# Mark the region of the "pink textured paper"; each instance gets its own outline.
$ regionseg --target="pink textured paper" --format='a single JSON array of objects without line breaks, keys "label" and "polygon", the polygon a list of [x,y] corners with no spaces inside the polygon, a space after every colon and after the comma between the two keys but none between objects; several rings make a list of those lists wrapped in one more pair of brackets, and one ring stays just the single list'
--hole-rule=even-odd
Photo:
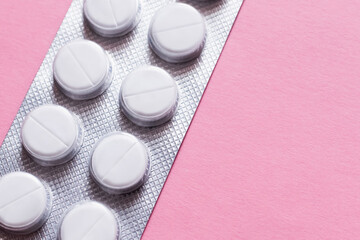
[{"label": "pink textured paper", "polygon": [[[180,239],[307,240],[348,240],[359,239],[360,233],[360,30],[360,2],[352,0],[289,1],[247,0],[243,7],[171,172],[142,239]],[[2,87],[0,88],[1,140],[8,129],[20,103],[45,54],[69,4],[53,0],[48,4],[43,1],[32,1],[34,8],[26,1],[21,1],[24,6],[12,6],[14,1],[0,1],[0,70]],[[20,10],[25,16],[14,16]],[[31,25],[30,20],[37,22],[37,26]],[[10,21],[12,27],[4,30]],[[42,25],[49,29],[38,29]]]}]

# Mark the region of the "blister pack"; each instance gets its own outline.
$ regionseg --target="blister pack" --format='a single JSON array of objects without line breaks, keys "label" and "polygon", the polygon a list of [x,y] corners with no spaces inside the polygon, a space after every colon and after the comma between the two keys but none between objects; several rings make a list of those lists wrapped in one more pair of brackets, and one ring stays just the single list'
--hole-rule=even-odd
[{"label": "blister pack", "polygon": [[[140,239],[181,144],[233,24],[242,4],[242,0],[188,0],[184,1],[156,0],[129,1],[121,0],[73,0],[71,5],[0,149],[0,239],[87,239],[86,236],[100,236],[104,239]],[[41,203],[36,211],[21,210],[27,203],[37,201]],[[23,211],[22,217],[11,215],[15,205],[19,205],[16,212]],[[34,184],[21,184],[28,177]],[[16,191],[10,189],[17,184],[22,186]],[[75,226],[79,221],[89,226]],[[18,235],[13,232],[24,233],[28,235]],[[21,171],[26,173],[10,174]]]}]

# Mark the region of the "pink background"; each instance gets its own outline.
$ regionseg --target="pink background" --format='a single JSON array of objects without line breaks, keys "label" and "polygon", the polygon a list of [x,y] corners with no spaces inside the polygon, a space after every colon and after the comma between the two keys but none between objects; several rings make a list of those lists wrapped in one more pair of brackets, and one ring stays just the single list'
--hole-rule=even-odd
[{"label": "pink background", "polygon": [[[244,239],[248,240],[329,239],[359,239],[360,233],[360,32],[360,2],[352,0],[289,1],[247,0],[242,9],[185,140],[142,239]],[[43,0],[30,1],[4,0],[0,2],[0,72],[2,85],[0,89],[0,140],[4,137],[30,84],[38,69],[71,1]]]}]

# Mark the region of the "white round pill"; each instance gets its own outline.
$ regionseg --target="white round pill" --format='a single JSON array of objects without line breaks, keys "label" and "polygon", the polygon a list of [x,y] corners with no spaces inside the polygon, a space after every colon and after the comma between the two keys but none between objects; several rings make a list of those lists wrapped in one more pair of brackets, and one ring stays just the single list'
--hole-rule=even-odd
[{"label": "white round pill", "polygon": [[152,66],[144,66],[135,70],[128,75],[123,82],[121,87],[119,99],[121,109],[128,118],[133,122],[138,125],[147,127],[159,125],[168,121],[172,118],[176,110],[179,96],[177,84],[171,76],[164,70],[160,68]]},{"label": "white round pill", "polygon": [[53,65],[53,70],[54,78],[63,93],[67,96],[75,100],[84,100],[94,98],[103,93],[109,86],[111,84],[113,68],[110,59],[104,50],[97,44],[88,40],[74,40],[60,49],[55,58]]},{"label": "white round pill", "polygon": [[138,23],[140,19],[140,0],[86,0],[84,4],[84,15],[88,22],[91,28],[97,33],[105,37],[113,37],[125,35],[135,28]]},{"label": "white round pill", "polygon": [[21,133],[22,144],[33,160],[39,164],[45,166],[52,166],[64,163],[72,159],[80,149],[82,142],[83,134],[82,129],[77,118],[65,108],[57,105],[47,104],[48,105],[43,105],[35,109],[28,114],[25,119],[22,126]]},{"label": "white round pill", "polygon": [[51,208],[51,193],[38,178],[28,173],[22,172],[14,172],[5,175],[0,178],[0,226],[7,230],[25,234],[35,231],[43,225],[47,219]]},{"label": "white round pill", "polygon": [[73,207],[66,213],[61,222],[58,233],[58,240],[97,240],[99,239],[104,240],[117,240],[119,237],[119,229],[118,224],[114,215],[109,208],[100,203],[93,201],[88,201],[83,203],[78,204]]},{"label": "white round pill", "polygon": [[159,57],[166,61],[174,63],[185,62],[194,59],[200,55],[204,46],[206,37],[206,28],[204,19],[200,13],[196,9],[189,5],[182,3],[172,3],[161,9],[155,14],[151,22],[148,35],[149,39],[149,45]]},{"label": "white round pill", "polygon": [[134,190],[140,187],[146,180],[148,176],[150,167],[150,160],[148,152],[144,144],[138,140],[135,136],[121,132],[114,132],[105,136],[96,143],[91,154],[90,167],[90,171],[93,178],[99,185],[101,188],[109,193],[116,194],[126,193]]}]

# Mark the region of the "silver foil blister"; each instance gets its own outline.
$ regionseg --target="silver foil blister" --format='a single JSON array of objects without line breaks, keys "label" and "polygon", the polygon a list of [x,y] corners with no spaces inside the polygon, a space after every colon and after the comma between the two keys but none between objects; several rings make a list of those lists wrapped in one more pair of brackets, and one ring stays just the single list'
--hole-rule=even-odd
[{"label": "silver foil blister", "polygon": [[[83,18],[83,0],[73,0],[62,24],[26,96],[0,149],[0,176],[13,171],[26,171],[46,181],[53,193],[53,207],[49,218],[45,225],[37,232],[24,236],[12,235],[0,230],[0,239],[56,239],[58,225],[62,216],[70,206],[80,201],[91,199],[104,203],[114,210],[121,227],[121,239],[140,239],[155,204],[194,114],[233,24],[242,4],[242,0],[227,0],[209,1],[187,0],[182,2],[192,5],[201,12],[206,20],[207,28],[207,37],[205,47],[201,56],[197,59],[184,64],[170,64],[163,61],[152,52],[148,45],[148,29],[150,21],[155,11],[173,1],[169,0],[142,0],[141,19],[139,25],[127,35],[119,38],[107,38],[101,37],[93,32]],[[36,107],[47,103],[60,104],[76,114],[82,121],[85,132],[83,146],[75,158],[66,164],[54,167],[42,167],[30,159],[21,145],[20,136],[21,124],[27,114]],[[105,192],[91,179],[88,166],[90,154],[95,142],[104,135],[114,131],[123,131],[133,134],[149,147],[151,158],[151,171],[148,181],[139,189],[131,193],[120,195],[110,195]],[[157,127],[149,128],[138,127],[127,119],[124,114],[120,112],[118,98],[122,80],[133,70],[142,65],[153,65],[163,68],[173,76],[179,86],[180,94],[179,106],[173,119],[169,122]],[[65,96],[54,83],[53,79],[52,64],[56,54],[60,48],[72,40],[85,38],[96,42],[106,50],[114,64],[114,79],[108,90],[95,99],[84,101],[75,101]]]}]

